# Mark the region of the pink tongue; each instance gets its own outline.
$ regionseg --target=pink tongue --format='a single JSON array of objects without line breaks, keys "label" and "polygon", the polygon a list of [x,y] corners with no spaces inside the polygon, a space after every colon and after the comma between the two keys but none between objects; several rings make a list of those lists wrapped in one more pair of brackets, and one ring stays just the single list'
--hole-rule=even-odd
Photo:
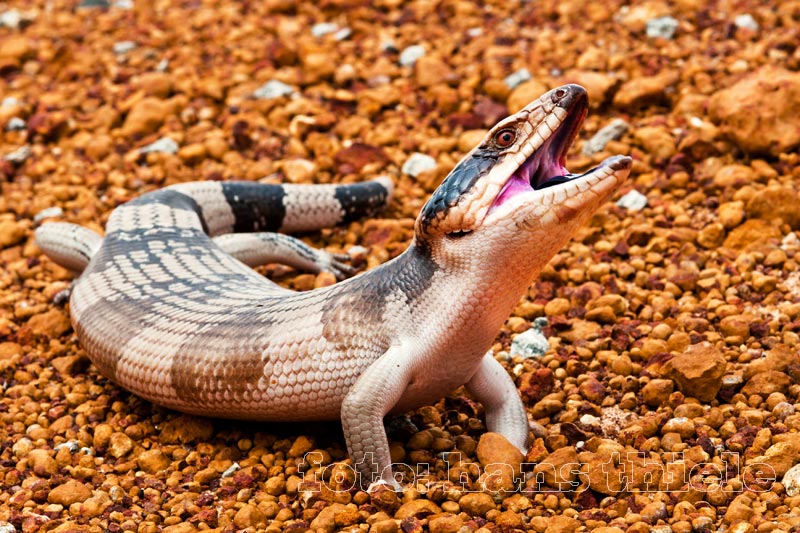
[{"label": "pink tongue", "polygon": [[507,182],[503,189],[494,201],[492,208],[500,207],[504,202],[519,193],[532,191],[532,189],[529,183],[515,173]]}]

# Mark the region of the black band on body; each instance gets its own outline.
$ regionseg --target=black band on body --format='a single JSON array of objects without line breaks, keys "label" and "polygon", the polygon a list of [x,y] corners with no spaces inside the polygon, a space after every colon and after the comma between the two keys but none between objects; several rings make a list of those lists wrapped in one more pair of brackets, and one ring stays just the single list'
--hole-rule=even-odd
[{"label": "black band on body", "polygon": [[283,201],[285,194],[283,187],[279,185],[244,182],[224,182],[221,188],[234,214],[235,220],[233,231],[238,232],[268,231],[273,232],[277,231],[282,225],[286,212]]},{"label": "black band on body", "polygon": [[339,203],[344,213],[341,223],[348,223],[359,219],[365,217],[373,216],[382,210],[386,205],[389,192],[384,185],[376,181],[365,182],[338,186],[335,191],[335,198]]}]

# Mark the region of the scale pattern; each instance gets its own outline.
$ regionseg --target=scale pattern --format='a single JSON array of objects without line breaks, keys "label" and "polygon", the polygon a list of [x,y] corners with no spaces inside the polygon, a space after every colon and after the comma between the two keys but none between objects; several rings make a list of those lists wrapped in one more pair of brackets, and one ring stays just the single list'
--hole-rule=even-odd
[{"label": "scale pattern", "polygon": [[[361,281],[306,293],[291,293],[268,281],[220,249],[208,236],[228,231],[276,230],[288,226],[311,229],[344,220],[356,209],[368,215],[385,204],[391,191],[384,180],[349,186],[330,187],[276,186],[234,182],[185,184],[147,194],[116,209],[108,222],[106,237],[72,291],[71,306],[74,327],[91,358],[103,374],[146,399],[182,411],[204,415],[263,420],[337,419],[342,397],[365,368],[384,352],[371,333],[325,327],[327,314],[351,324],[342,314],[359,314],[365,308],[381,310],[382,292]],[[325,309],[333,293],[362,302],[357,306]],[[302,217],[293,212],[292,203],[275,209],[287,197],[304,206]]]}]

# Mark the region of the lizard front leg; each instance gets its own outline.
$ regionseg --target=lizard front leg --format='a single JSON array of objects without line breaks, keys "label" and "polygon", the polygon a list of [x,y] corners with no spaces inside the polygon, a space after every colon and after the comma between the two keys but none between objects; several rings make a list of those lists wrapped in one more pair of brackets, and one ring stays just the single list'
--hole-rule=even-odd
[{"label": "lizard front leg", "polygon": [[527,453],[529,427],[526,411],[513,381],[500,363],[496,361],[491,354],[485,354],[477,371],[466,385],[466,389],[483,405],[486,413],[486,423],[489,431],[501,434],[524,454]]},{"label": "lizard front leg", "polygon": [[349,453],[354,463],[361,487],[366,488],[375,482],[385,483],[398,491],[402,490],[392,473],[389,445],[382,418],[398,403],[411,380],[411,366],[399,345],[393,345],[362,374],[343,400],[341,411],[342,425]]}]

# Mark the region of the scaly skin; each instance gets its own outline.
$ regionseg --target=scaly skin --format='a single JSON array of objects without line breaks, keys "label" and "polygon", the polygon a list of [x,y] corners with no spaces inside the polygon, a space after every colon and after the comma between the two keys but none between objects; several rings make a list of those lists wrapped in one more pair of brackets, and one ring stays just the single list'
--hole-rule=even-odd
[{"label": "scaly skin", "polygon": [[[575,85],[552,90],[493,128],[480,145],[464,158],[432,196],[416,222],[414,239],[407,251],[390,263],[330,287],[297,294],[278,287],[222,251],[208,236],[233,231],[273,229],[310,229],[338,221],[322,201],[304,216],[286,206],[315,204],[315,187],[287,187],[282,190],[286,211],[280,225],[269,220],[258,200],[273,205],[272,193],[233,184],[236,194],[216,183],[185,184],[151,193],[116,209],[110,218],[105,239],[74,286],[71,298],[72,323],[90,358],[104,375],[136,394],[161,405],[199,415],[262,420],[313,420],[341,418],[349,451],[364,486],[375,480],[399,487],[392,474],[383,417],[431,403],[462,384],[485,407],[488,430],[501,433],[524,453],[528,439],[528,417],[511,378],[487,352],[502,324],[540,270],[629,174],[630,159],[615,157],[591,172],[545,189],[542,184],[563,173],[563,157],[586,111],[585,90]],[[365,200],[367,209],[385,201],[385,195]],[[44,225],[41,242],[48,241]]]}]

